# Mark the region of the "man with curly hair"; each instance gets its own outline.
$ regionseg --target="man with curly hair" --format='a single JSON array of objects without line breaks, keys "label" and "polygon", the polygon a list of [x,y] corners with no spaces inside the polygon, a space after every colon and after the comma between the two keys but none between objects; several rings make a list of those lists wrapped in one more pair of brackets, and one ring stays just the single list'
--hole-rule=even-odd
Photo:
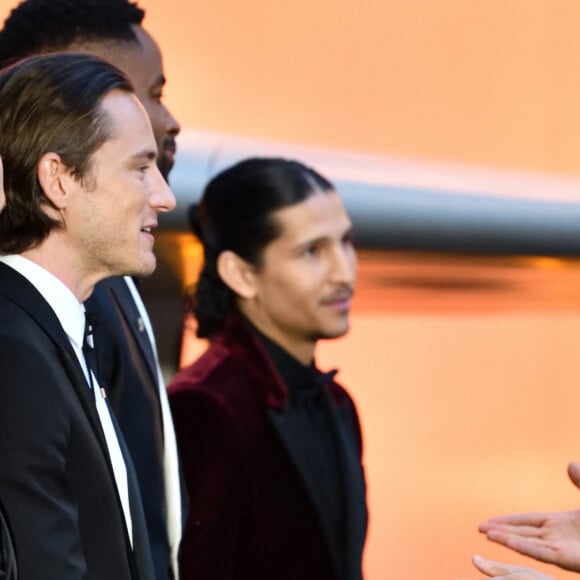
[{"label": "man with curly hair", "polygon": [[[128,277],[113,277],[98,283],[85,308],[95,316],[99,379],[107,386],[109,397],[134,462],[140,487],[157,580],[177,579],[177,553],[182,527],[182,499],[174,432],[163,380],[160,371],[151,323],[133,280]],[[128,75],[150,118],[158,150],[157,164],[166,180],[174,162],[175,140],[180,126],[162,102],[165,79],[161,52],[158,45],[142,24],[146,12],[135,3],[125,0],[25,0],[12,10],[0,33],[0,65],[5,66],[29,55],[61,51],[69,51],[93,53],[111,62]]]}]

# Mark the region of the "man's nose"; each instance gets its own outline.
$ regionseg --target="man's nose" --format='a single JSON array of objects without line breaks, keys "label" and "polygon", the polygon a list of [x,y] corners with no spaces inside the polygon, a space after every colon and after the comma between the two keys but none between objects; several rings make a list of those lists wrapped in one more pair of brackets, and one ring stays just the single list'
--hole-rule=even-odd
[{"label": "man's nose", "polygon": [[340,244],[335,249],[333,253],[332,275],[334,280],[341,283],[352,285],[356,278],[356,255],[353,247],[349,245],[347,246]]},{"label": "man's nose", "polygon": [[165,106],[166,118],[165,129],[166,133],[172,137],[176,137],[180,132],[181,128],[179,123],[169,110]]},{"label": "man's nose", "polygon": [[176,207],[176,199],[174,194],[165,180],[157,167],[153,170],[156,172],[155,181],[152,186],[152,193],[150,197],[150,206],[159,212],[168,212],[172,210]]}]

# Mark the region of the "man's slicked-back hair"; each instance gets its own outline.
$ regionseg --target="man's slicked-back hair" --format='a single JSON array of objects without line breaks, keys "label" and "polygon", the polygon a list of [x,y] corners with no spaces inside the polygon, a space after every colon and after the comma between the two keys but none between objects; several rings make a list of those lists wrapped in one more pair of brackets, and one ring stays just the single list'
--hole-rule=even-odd
[{"label": "man's slicked-back hair", "polygon": [[193,231],[204,245],[204,263],[196,286],[190,299],[192,311],[198,322],[197,333],[198,337],[211,337],[221,329],[226,317],[237,312],[235,293],[220,279],[217,268],[217,261],[221,252],[229,250],[257,268],[261,266],[265,247],[281,234],[280,223],[272,216],[275,211],[300,203],[315,193],[333,191],[335,186],[314,170],[297,161],[280,158],[249,158],[234,165],[218,174],[207,184],[199,204],[190,210],[190,220]]},{"label": "man's slicked-back hair", "polygon": [[128,0],[25,0],[12,10],[0,32],[0,67],[11,64],[23,57],[73,48],[89,42],[108,41],[121,41],[138,42],[132,26],[141,24],[145,13],[136,3]]},{"label": "man's slicked-back hair", "polygon": [[102,99],[114,89],[133,94],[133,88],[126,75],[113,65],[94,55],[71,53],[57,53],[27,58],[0,72],[0,154],[4,167],[4,180],[6,204],[0,215],[0,253],[20,253],[41,243],[55,227],[62,227],[61,221],[47,215],[46,208],[54,206],[46,196],[38,179],[38,164],[45,153],[56,153],[75,179],[81,181],[90,175],[92,154],[113,136],[110,116],[102,106]]}]

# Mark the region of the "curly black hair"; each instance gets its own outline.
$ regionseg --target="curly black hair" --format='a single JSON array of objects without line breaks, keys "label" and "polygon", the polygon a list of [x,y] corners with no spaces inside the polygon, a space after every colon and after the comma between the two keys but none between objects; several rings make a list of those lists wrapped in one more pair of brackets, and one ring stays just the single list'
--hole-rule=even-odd
[{"label": "curly black hair", "polygon": [[129,0],[24,0],[12,10],[0,32],[0,67],[6,66],[24,57],[35,54],[64,50],[72,46],[99,40],[137,41],[132,25],[140,25],[145,15],[145,11]]}]

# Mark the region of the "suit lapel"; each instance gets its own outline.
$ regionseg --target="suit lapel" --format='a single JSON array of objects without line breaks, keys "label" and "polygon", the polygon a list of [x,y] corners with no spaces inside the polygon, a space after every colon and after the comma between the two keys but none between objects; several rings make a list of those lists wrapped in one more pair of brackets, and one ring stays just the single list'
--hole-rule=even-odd
[{"label": "suit lapel", "polygon": [[109,407],[111,418],[119,443],[126,467],[130,509],[133,526],[133,549],[130,555],[130,561],[134,567],[133,574],[140,580],[154,580],[153,573],[154,567],[150,550],[149,540],[146,530],[147,530],[142,500],[138,483],[137,477],[129,451],[126,445],[119,426],[114,415]]},{"label": "suit lapel", "polygon": [[[95,395],[86,382],[85,376],[74,352],[65,352],[67,356],[63,362],[69,376],[76,376],[78,381],[72,381],[82,406],[95,433],[104,456],[116,499],[117,506],[123,522],[124,514],[110,457],[109,450],[96,406]],[[134,492],[135,485],[131,486],[131,477],[129,473],[129,455],[125,451],[125,447],[114,417],[113,413],[110,413],[118,440],[121,447],[128,474],[129,495],[130,501]],[[124,526],[124,532],[127,555],[134,577],[140,577],[135,572],[135,557],[128,534],[126,526]],[[137,526],[133,526],[134,533]],[[137,480],[133,479],[133,483]],[[133,516],[133,508],[131,510]]]},{"label": "suit lapel", "polygon": [[117,277],[106,281],[112,297],[125,321],[147,364],[148,369],[156,385],[158,380],[157,371],[157,365],[154,354],[152,345],[143,320],[127,284],[123,278]]},{"label": "suit lapel", "polygon": [[291,425],[284,411],[280,412],[272,409],[267,409],[267,415],[275,431],[278,435],[283,446],[288,453],[297,471],[318,516],[320,521],[326,543],[329,549],[332,560],[340,577],[341,563],[341,557],[338,552],[338,548],[333,540],[331,526],[329,521],[318,499],[318,493],[298,444]]},{"label": "suit lapel", "polygon": [[345,545],[348,549],[346,554],[341,554],[334,540],[330,522],[318,499],[319,496],[313,482],[290,424],[285,413],[269,409],[266,414],[295,466],[308,494],[319,517],[326,541],[339,577],[350,580],[360,580],[361,576],[360,564],[367,524],[367,516],[365,498],[365,482],[359,459],[358,445],[354,437],[355,429],[353,424],[352,409],[348,404],[337,405],[328,393],[325,397],[325,403],[329,409],[333,428],[337,436],[337,451],[340,463],[341,482],[336,483],[343,486],[344,506]]},{"label": "suit lapel", "polygon": [[99,443],[108,458],[108,452],[104,435],[100,423],[94,402],[94,397],[77,357],[63,328],[51,307],[33,285],[21,275],[10,267],[0,263],[0,292],[26,312],[38,325],[58,348],[62,363],[83,409],[87,416]]}]

